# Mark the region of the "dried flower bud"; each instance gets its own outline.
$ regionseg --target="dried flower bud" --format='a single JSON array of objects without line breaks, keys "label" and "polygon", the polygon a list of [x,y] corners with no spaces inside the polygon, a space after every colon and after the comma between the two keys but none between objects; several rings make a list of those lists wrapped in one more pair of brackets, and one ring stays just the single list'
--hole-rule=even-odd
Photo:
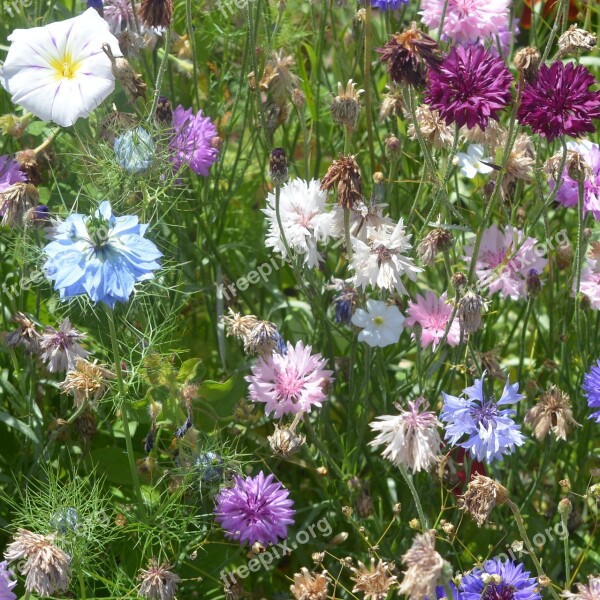
[{"label": "dried flower bud", "polygon": [[158,99],[155,115],[155,120],[158,125],[165,127],[171,127],[173,120],[173,111],[172,104],[168,98],[164,96],[160,96]]},{"label": "dried flower bud", "polygon": [[399,515],[401,512],[401,503],[395,503],[393,507],[393,511],[395,515]]},{"label": "dried flower bud", "polygon": [[353,511],[351,507],[349,506],[343,506],[342,509],[342,513],[346,518],[350,518],[352,515]]},{"label": "dried flower bud", "polygon": [[294,583],[289,587],[295,600],[326,600],[328,596],[328,589],[330,580],[325,570],[321,574],[311,573],[304,566],[299,573],[294,573]]},{"label": "dried flower bud", "polygon": [[385,148],[387,156],[392,159],[397,159],[400,155],[402,150],[402,146],[401,142],[397,137],[392,135],[393,136],[388,137],[385,144]]},{"label": "dried flower bud", "polygon": [[430,265],[434,264],[436,256],[438,252],[446,251],[452,246],[453,238],[451,231],[440,227],[436,227],[426,235],[416,248],[417,255],[424,265]]},{"label": "dried flower bud", "polygon": [[143,24],[149,28],[167,28],[170,26],[173,14],[173,4],[172,0],[142,0],[139,12],[140,18]]},{"label": "dried flower bud", "polygon": [[573,509],[571,501],[567,498],[563,498],[558,504],[558,511],[562,518],[566,518],[570,515]]},{"label": "dried flower bud", "polygon": [[541,60],[541,54],[535,47],[526,47],[521,49],[515,54],[514,63],[517,70],[522,74],[526,81],[531,83],[535,80]]},{"label": "dried flower bud", "polygon": [[562,270],[569,269],[572,263],[573,257],[573,250],[571,244],[567,245],[559,245],[556,249],[556,262],[558,269]]},{"label": "dried flower bud", "polygon": [[526,280],[526,290],[529,296],[536,296],[540,293],[542,285],[540,277],[536,269],[531,269],[528,274]]},{"label": "dried flower bud", "polygon": [[455,272],[452,276],[452,286],[456,289],[460,290],[466,286],[468,281],[466,275],[461,272]]},{"label": "dried flower bud", "polygon": [[474,333],[482,327],[482,312],[488,307],[486,302],[478,293],[468,290],[459,301],[457,313],[462,331],[468,334]]},{"label": "dried flower bud", "polygon": [[319,564],[323,561],[325,557],[325,553],[323,552],[314,552],[311,557],[313,561],[315,564]]},{"label": "dried flower bud", "polygon": [[291,93],[291,100],[295,107],[301,110],[305,107],[306,103],[306,97],[301,89],[294,87]]},{"label": "dried flower bud", "polygon": [[408,524],[411,529],[416,530],[421,530],[421,524],[419,520],[420,519],[414,518],[410,520]]},{"label": "dried flower bud", "polygon": [[373,500],[366,488],[363,488],[360,493],[357,499],[356,504],[356,508],[358,513],[361,518],[365,519],[372,515],[374,509]]},{"label": "dried flower bud", "polygon": [[343,543],[348,539],[349,535],[347,532],[342,532],[340,533],[335,535],[329,542],[330,546],[335,546],[339,545]]},{"label": "dried flower bud", "polygon": [[592,169],[583,156],[578,151],[568,150],[566,160],[566,166],[569,177],[577,182],[583,182],[592,175]]},{"label": "dried flower bud", "polygon": [[141,75],[135,73],[129,62],[123,57],[115,57],[110,46],[106,43],[102,45],[102,49],[105,53],[111,62],[111,68],[113,76],[120,82],[128,97],[131,101],[135,101],[138,97],[145,98],[146,90],[146,85],[143,81]]},{"label": "dried flower bud", "polygon": [[41,170],[34,150],[30,149],[26,149],[18,152],[15,155],[15,160],[19,163],[21,171],[23,171],[26,175],[29,183],[37,186],[42,182]]},{"label": "dried flower bud", "polygon": [[181,581],[178,575],[171,571],[171,566],[167,563],[159,564],[157,558],[152,558],[149,563],[147,569],[140,569],[138,579],[141,583],[139,593],[142,598],[146,598],[150,600],[173,600],[177,591],[178,583]]},{"label": "dried flower bud", "polygon": [[497,505],[506,503],[508,500],[508,491],[501,485],[495,481],[487,477],[480,475],[476,475],[467,486],[467,491],[461,498],[462,504],[461,508],[465,511],[470,513],[479,527],[486,522],[493,508]]},{"label": "dried flower bud", "polygon": [[299,451],[301,447],[305,444],[306,438],[302,435],[295,432],[292,428],[282,427],[281,428],[276,424],[274,433],[267,438],[274,454],[281,457],[287,457]]},{"label": "dried flower bud", "polygon": [[359,168],[353,155],[343,155],[338,159],[333,161],[321,182],[321,189],[326,190],[330,189],[335,185],[337,189],[339,205],[350,210],[357,203],[362,200],[362,180]]},{"label": "dried flower bud", "polygon": [[316,469],[316,471],[317,473],[322,476],[326,476],[328,474],[328,470],[326,467],[322,466],[321,466]]},{"label": "dried flower bud", "polygon": [[559,53],[557,54],[561,57],[568,55],[575,55],[581,52],[589,52],[596,46],[597,40],[596,35],[583,29],[577,28],[577,25],[573,25],[559,37],[558,42]]},{"label": "dried flower bud", "polygon": [[20,138],[24,133],[26,126],[26,119],[25,121],[16,115],[12,114],[8,114],[0,116],[0,133],[4,135],[8,135],[16,139]]},{"label": "dried flower bud", "polygon": [[5,226],[14,227],[18,227],[23,226],[26,213],[30,210],[35,207],[39,199],[39,194],[35,186],[29,183],[18,182],[12,185],[0,194],[0,223]]},{"label": "dried flower bud", "polygon": [[280,186],[288,180],[288,160],[284,149],[280,147],[271,150],[269,169],[269,175],[274,184]]},{"label": "dried flower bud", "polygon": [[382,185],[385,181],[385,177],[383,173],[379,171],[376,171],[373,175],[373,180],[376,185]]}]

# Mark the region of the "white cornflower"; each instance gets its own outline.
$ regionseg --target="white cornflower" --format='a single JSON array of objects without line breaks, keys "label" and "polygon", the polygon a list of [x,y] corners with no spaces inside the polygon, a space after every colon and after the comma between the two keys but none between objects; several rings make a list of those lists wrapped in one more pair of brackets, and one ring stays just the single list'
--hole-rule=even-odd
[{"label": "white cornflower", "polygon": [[[317,179],[307,182],[301,179],[296,179],[290,181],[283,186],[280,193],[280,216],[287,244],[291,250],[304,255],[304,264],[310,267],[316,267],[321,257],[317,249],[317,242],[326,243],[330,234],[331,224],[331,214],[326,211],[327,192],[320,189],[320,183]],[[287,252],[281,236],[276,213],[276,199],[275,194],[269,193],[267,200],[267,208],[262,210],[268,218],[269,226],[266,242],[266,247],[272,247],[286,259]]]},{"label": "white cornflower", "polygon": [[11,94],[13,103],[20,105],[44,121],[52,121],[63,127],[72,125],[81,117],[87,117],[114,90],[115,80],[111,70],[111,62],[101,48],[103,44],[109,44],[115,56],[121,56],[118,41],[110,32],[108,24],[92,7],[85,12],[74,18],[29,29],[17,29],[7,38],[11,43],[0,77],[0,83]]},{"label": "white cornflower", "polygon": [[410,235],[406,234],[402,218],[392,231],[388,226],[382,226],[375,228],[368,228],[366,243],[356,238],[352,238],[353,255],[349,266],[356,273],[349,281],[364,289],[369,285],[390,291],[395,289],[399,294],[407,294],[407,290],[401,280],[401,276],[405,275],[414,282],[422,269],[415,265],[413,259],[405,255],[412,247],[410,243]]},{"label": "white cornflower", "polygon": [[[350,210],[350,231],[351,235],[367,244],[367,232],[369,228],[386,227],[389,232],[393,231],[395,224],[389,216],[383,214],[383,210],[388,204],[379,204],[372,202],[368,205],[361,201],[357,201]],[[338,204],[334,206],[331,214],[332,216],[331,237],[342,239],[345,235],[344,212],[344,207]]]},{"label": "white cornflower", "polygon": [[492,162],[491,156],[484,158],[484,153],[483,146],[479,144],[470,144],[467,149],[467,153],[459,152],[454,160],[463,175],[470,179],[474,178],[478,173],[483,174],[490,174],[494,169],[481,161]]},{"label": "white cornflower", "polygon": [[401,413],[397,415],[386,415],[377,417],[377,421],[370,423],[370,427],[379,434],[369,445],[373,446],[386,445],[381,455],[397,466],[403,466],[415,472],[423,470],[427,471],[437,462],[441,447],[441,440],[437,429],[441,424],[434,413],[426,410],[427,405],[422,406],[425,410],[419,412],[424,399],[420,398],[413,402],[409,402],[409,410],[407,411],[396,405]]},{"label": "white cornflower", "polygon": [[398,342],[401,332],[403,331],[404,317],[396,305],[387,306],[384,302],[371,299],[367,301],[367,310],[361,309],[356,310],[351,320],[352,324],[363,329],[358,336],[358,340],[366,342],[368,345],[376,347],[384,347]]}]

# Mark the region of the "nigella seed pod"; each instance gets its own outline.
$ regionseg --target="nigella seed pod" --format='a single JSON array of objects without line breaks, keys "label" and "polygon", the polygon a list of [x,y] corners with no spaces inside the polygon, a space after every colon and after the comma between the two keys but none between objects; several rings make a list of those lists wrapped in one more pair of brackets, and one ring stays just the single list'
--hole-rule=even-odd
[{"label": "nigella seed pod", "polygon": [[73,532],[77,531],[79,518],[78,511],[72,507],[62,508],[51,515],[50,522],[50,526],[59,533],[63,535],[69,532]]},{"label": "nigella seed pod", "polygon": [[280,147],[273,149],[270,156],[269,175],[275,185],[280,186],[288,180],[288,160],[284,149]]},{"label": "nigella seed pod", "polygon": [[194,462],[202,482],[206,484],[215,483],[222,479],[224,472],[224,461],[222,457],[214,452],[209,451],[202,454],[198,455]]},{"label": "nigella seed pod", "polygon": [[123,57],[114,57],[111,47],[107,44],[103,44],[102,49],[105,53],[111,62],[111,68],[113,76],[118,80],[124,89],[128,97],[131,101],[135,101],[138,97],[145,98],[146,90],[146,85],[143,81],[141,75],[135,73],[129,62]]},{"label": "nigella seed pod", "polygon": [[140,126],[134,130],[129,130],[115,139],[114,146],[115,158],[118,164],[127,172],[131,174],[136,174],[145,172],[152,166],[155,155],[155,146],[151,135]]},{"label": "nigella seed pod", "polygon": [[158,125],[166,127],[170,127],[173,122],[173,110],[172,105],[169,99],[164,96],[160,96],[158,99],[155,115],[155,120]]}]

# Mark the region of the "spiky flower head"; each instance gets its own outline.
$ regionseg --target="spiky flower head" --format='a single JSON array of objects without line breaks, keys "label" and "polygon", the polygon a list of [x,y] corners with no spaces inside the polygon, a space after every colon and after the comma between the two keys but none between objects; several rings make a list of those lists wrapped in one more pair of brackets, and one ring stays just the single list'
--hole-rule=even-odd
[{"label": "spiky flower head", "polygon": [[359,168],[354,156],[350,155],[341,155],[338,159],[333,161],[322,180],[321,185],[321,190],[329,190],[335,186],[337,190],[339,204],[345,208],[350,209],[363,198],[362,187],[362,179]]},{"label": "spiky flower head", "polygon": [[37,188],[30,183],[21,183],[19,182],[12,185],[0,193],[0,223],[5,226],[12,227],[19,227],[24,225],[24,218],[27,213],[36,206],[39,199],[39,194]]},{"label": "spiky flower head", "polygon": [[91,354],[80,346],[79,342],[87,337],[72,326],[70,321],[67,317],[60,325],[58,330],[53,327],[49,326],[45,328],[40,340],[41,358],[47,365],[49,372],[60,372],[74,369],[78,358],[86,359]]},{"label": "spiky flower head", "polygon": [[471,290],[467,290],[464,295],[460,298],[458,305],[457,314],[462,332],[468,334],[473,333],[480,329],[482,325],[482,313],[487,309],[487,303],[482,296]]},{"label": "spiky flower head", "polygon": [[486,522],[491,512],[496,505],[503,504],[508,500],[508,492],[504,487],[492,479],[482,475],[478,474],[468,483],[466,492],[461,498],[461,507],[465,512],[469,512],[479,527]]},{"label": "spiky flower head", "polygon": [[387,596],[390,589],[396,587],[397,583],[397,577],[392,574],[393,565],[384,561],[380,560],[376,564],[374,558],[371,558],[370,565],[368,566],[358,560],[358,567],[350,567],[355,576],[351,578],[355,583],[352,593],[361,592],[364,594],[364,600],[384,600]]},{"label": "spiky flower head", "polygon": [[540,65],[537,76],[533,83],[526,82],[517,115],[519,123],[530,126],[532,131],[545,137],[550,141],[565,135],[579,137],[586,133],[592,133],[596,130],[591,120],[600,118],[600,91],[592,91],[588,89],[596,83],[594,76],[583,65],[563,64],[560,60],[549,65]]},{"label": "spiky flower head", "polygon": [[381,55],[381,60],[386,63],[390,77],[397,84],[407,83],[416,87],[423,87],[426,82],[428,70],[433,67],[437,67],[442,61],[441,51],[437,42],[418,28],[414,21],[410,27],[401,33],[397,33],[381,48],[377,50]]},{"label": "spiky flower head", "polygon": [[547,389],[538,400],[537,404],[528,411],[525,417],[525,423],[529,424],[533,429],[534,436],[539,440],[543,440],[551,430],[557,439],[566,440],[572,426],[576,426],[580,425],[573,418],[571,401],[568,395],[554,385],[549,385]]},{"label": "spiky flower head", "polygon": [[289,456],[299,451],[306,442],[305,436],[296,432],[294,427],[281,427],[277,424],[275,424],[275,430],[273,434],[267,438],[269,442],[271,449],[275,455],[284,458]]},{"label": "spiky flower head", "polygon": [[295,600],[327,600],[329,584],[330,580],[326,571],[319,573],[310,573],[307,568],[302,567],[300,573],[294,573],[294,583],[289,587]]},{"label": "spiky flower head", "polygon": [[382,456],[398,466],[402,466],[416,472],[429,469],[436,464],[441,450],[441,440],[437,428],[442,426],[435,414],[427,410],[428,406],[422,397],[408,404],[409,410],[404,410],[400,405],[396,405],[400,413],[396,415],[388,415],[380,416],[370,424],[372,430],[379,432],[376,438],[368,444],[372,446],[385,445]]},{"label": "spiky flower head", "polygon": [[273,149],[271,152],[269,166],[269,176],[275,185],[281,185],[287,181],[289,173],[288,168],[288,160],[284,148],[279,147]]},{"label": "spiky flower head", "polygon": [[402,562],[407,568],[399,588],[399,593],[408,596],[410,600],[423,600],[427,597],[431,598],[435,597],[436,586],[443,581],[443,576],[450,566],[435,549],[435,531],[431,530],[421,534],[416,534],[410,549],[402,556]]},{"label": "spiky flower head", "polygon": [[444,62],[438,68],[430,70],[428,87],[425,102],[433,109],[438,110],[447,125],[455,123],[460,127],[466,126],[470,129],[477,125],[485,129],[490,119],[498,120],[498,112],[511,102],[510,86],[512,81],[512,76],[501,58],[496,54],[480,45],[465,46],[452,47]]},{"label": "spiky flower head", "polygon": [[70,581],[70,573],[71,557],[54,544],[55,535],[43,536],[24,529],[18,529],[12,543],[9,544],[5,552],[5,557],[8,562],[21,561],[18,568],[22,575],[26,575],[25,586],[26,591],[35,593],[43,598],[53,596],[58,592],[63,592],[68,589]]},{"label": "spiky flower head", "polygon": [[285,343],[275,324],[269,321],[260,320],[253,315],[247,315],[243,316],[229,308],[229,315],[222,317],[226,328],[227,334],[235,337],[244,343],[244,351],[248,354],[255,354],[268,358],[274,351],[284,355],[287,351]]},{"label": "spiky flower head", "polygon": [[17,324],[18,328],[11,332],[4,334],[4,338],[6,345],[10,348],[15,348],[21,345],[28,353],[37,354],[39,351],[39,346],[41,337],[36,328],[36,324],[27,316],[24,313],[18,312],[12,316],[11,321]]},{"label": "spiky flower head", "polygon": [[275,544],[281,539],[286,539],[288,526],[294,523],[293,501],[289,497],[289,491],[270,474],[266,476],[262,471],[255,477],[243,478],[239,476],[235,476],[233,488],[223,488],[216,497],[215,513],[217,522],[223,527],[228,538],[252,545],[258,542],[262,544]]},{"label": "spiky flower head", "polygon": [[424,265],[433,265],[437,254],[441,252],[449,250],[453,241],[453,237],[450,230],[442,227],[436,227],[429,232],[418,245],[416,251],[419,258]]},{"label": "spiky flower head", "polygon": [[74,403],[77,408],[81,407],[85,402],[89,402],[93,406],[99,401],[104,394],[107,388],[107,380],[116,377],[103,366],[96,363],[96,360],[92,363],[82,358],[78,358],[75,364],[75,368],[67,372],[65,380],[60,384],[60,388],[64,393],[72,392],[74,397]]},{"label": "spiky flower head", "polygon": [[151,558],[146,569],[140,569],[137,579],[141,582],[139,593],[140,596],[149,600],[173,600],[177,591],[178,584],[181,580],[177,574],[171,571],[172,566],[167,563],[160,564],[156,558]]},{"label": "spiky flower head", "polygon": [[338,82],[338,95],[334,97],[330,108],[333,122],[338,125],[344,125],[353,130],[360,114],[361,105],[360,102],[360,95],[365,91],[361,89],[356,89],[356,84],[351,78],[347,83],[345,90],[341,82]]}]

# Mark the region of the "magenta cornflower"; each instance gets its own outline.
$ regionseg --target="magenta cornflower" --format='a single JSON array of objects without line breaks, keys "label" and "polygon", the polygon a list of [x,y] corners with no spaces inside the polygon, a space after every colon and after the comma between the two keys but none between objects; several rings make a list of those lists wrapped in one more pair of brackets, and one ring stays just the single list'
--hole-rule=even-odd
[{"label": "magenta cornflower", "polygon": [[173,136],[170,143],[170,148],[172,152],[171,160],[176,170],[180,169],[183,164],[187,164],[194,172],[208,177],[209,169],[217,160],[219,153],[219,141],[217,129],[210,118],[203,115],[202,110],[194,115],[192,109],[185,110],[182,106],[178,106],[173,114]]},{"label": "magenta cornflower", "polygon": [[[508,225],[503,231],[494,224],[484,231],[476,265],[476,271],[482,286],[489,286],[490,293],[499,293],[504,298],[509,297],[515,300],[527,296],[526,280],[532,269],[539,273],[544,270],[548,262],[546,258],[539,252],[536,238],[527,237],[523,242],[524,235],[522,231]],[[474,246],[470,245],[465,248],[465,260],[471,261]],[[520,245],[519,249],[513,258],[515,248]]]},{"label": "magenta cornflower", "polygon": [[261,471],[256,477],[243,478],[236,475],[233,488],[223,488],[216,497],[215,517],[217,521],[225,531],[228,538],[252,545],[257,542],[264,544],[275,544],[281,539],[286,539],[288,526],[294,523],[293,501],[288,497],[289,492],[279,481],[274,481],[272,473],[267,476]]},{"label": "magenta cornflower", "polygon": [[295,347],[288,342],[286,355],[274,354],[266,359],[260,358],[252,370],[252,375],[246,377],[246,381],[250,382],[249,393],[251,401],[265,403],[265,411],[267,415],[273,413],[277,419],[285,415],[311,411],[312,406],[321,406],[326,397],[324,390],[325,386],[331,379],[332,371],[325,370],[326,360],[322,358],[320,354],[311,355],[311,346],[304,346],[300,340]]},{"label": "magenta cornflower", "polygon": [[20,182],[26,182],[27,180],[26,176],[20,169],[19,163],[8,156],[6,155],[0,157],[0,193],[2,193],[14,184]]},{"label": "magenta cornflower", "polygon": [[530,126],[532,131],[545,137],[550,141],[564,135],[578,137],[585,133],[591,133],[596,131],[591,120],[600,118],[600,91],[590,91],[589,88],[596,83],[595,78],[584,66],[556,61],[551,66],[541,65],[534,83],[525,83],[522,99],[517,115],[519,123]]},{"label": "magenta cornflower", "polygon": [[[432,344],[434,350],[441,341],[453,311],[452,306],[448,303],[445,292],[440,298],[433,291],[427,291],[425,296],[417,295],[415,301],[409,301],[405,326],[414,327],[417,323],[421,328],[420,341],[422,348],[426,348]],[[458,345],[460,338],[460,329],[458,317],[451,324],[446,340],[451,347]]]},{"label": "magenta cornflower", "polygon": [[470,129],[478,125],[482,130],[486,128],[490,119],[498,120],[498,112],[509,104],[511,100],[510,86],[513,78],[500,57],[478,45],[471,45],[466,47],[453,47],[444,62],[437,68],[429,70],[429,84],[425,102],[433,109],[437,110],[448,125],[455,123],[461,127],[466,125]]},{"label": "magenta cornflower", "polygon": [[423,21],[431,30],[438,30],[445,9],[444,21],[442,31],[443,38],[449,39],[460,44],[468,44],[479,40],[492,38],[506,30],[508,25],[510,0],[422,0],[420,13]]}]

